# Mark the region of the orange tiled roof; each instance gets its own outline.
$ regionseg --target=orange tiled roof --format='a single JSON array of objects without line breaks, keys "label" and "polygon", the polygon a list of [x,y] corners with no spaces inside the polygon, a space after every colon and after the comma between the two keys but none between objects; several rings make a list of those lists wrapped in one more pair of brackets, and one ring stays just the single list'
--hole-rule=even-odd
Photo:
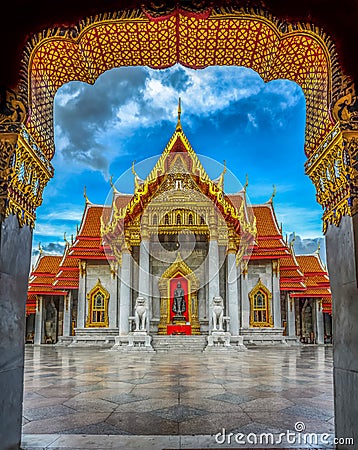
[{"label": "orange tiled roof", "polygon": [[258,237],[269,236],[279,236],[281,235],[271,203],[268,203],[264,205],[256,205],[252,206],[253,211],[256,218],[256,222]]},{"label": "orange tiled roof", "polygon": [[101,234],[101,222],[100,220],[104,210],[109,210],[112,209],[108,206],[92,205],[86,202],[86,208],[83,216],[82,221],[80,228],[79,235],[86,237],[95,237],[100,238]]},{"label": "orange tiled roof", "polygon": [[296,258],[300,266],[305,273],[326,273],[326,271],[322,266],[320,259],[318,255],[297,255]]},{"label": "orange tiled roof", "polygon": [[29,295],[28,295],[26,303],[26,315],[36,313],[36,296],[37,295],[31,294]]},{"label": "orange tiled roof", "polygon": [[57,272],[60,263],[62,258],[62,256],[52,255],[41,255],[33,272],[33,274],[42,273],[53,274]]}]

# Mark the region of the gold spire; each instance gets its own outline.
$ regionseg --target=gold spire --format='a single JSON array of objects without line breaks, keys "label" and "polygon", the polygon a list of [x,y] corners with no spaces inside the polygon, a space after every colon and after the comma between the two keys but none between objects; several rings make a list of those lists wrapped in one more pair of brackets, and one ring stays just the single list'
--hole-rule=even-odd
[{"label": "gold spire", "polygon": [[38,247],[40,256],[41,255],[43,254],[43,250],[41,246],[41,242],[39,242]]},{"label": "gold spire", "polygon": [[176,129],[177,130],[181,129],[181,99],[179,96],[178,103],[178,117]]},{"label": "gold spire", "polygon": [[321,244],[320,240],[318,240],[318,243],[317,248],[315,252],[315,253],[319,255],[320,254]]},{"label": "gold spire", "polygon": [[293,232],[293,237],[291,241],[290,242],[290,248],[293,249],[295,240],[296,240],[296,234],[297,233]]},{"label": "gold spire", "polygon": [[134,176],[135,190],[136,191],[140,186],[139,179],[140,181],[140,179],[135,170],[135,161],[136,163],[135,159],[132,163],[132,172]]},{"label": "gold spire", "polygon": [[64,232],[64,240],[66,244],[66,248],[68,246],[69,248],[70,245],[68,240],[67,239],[66,232]]}]

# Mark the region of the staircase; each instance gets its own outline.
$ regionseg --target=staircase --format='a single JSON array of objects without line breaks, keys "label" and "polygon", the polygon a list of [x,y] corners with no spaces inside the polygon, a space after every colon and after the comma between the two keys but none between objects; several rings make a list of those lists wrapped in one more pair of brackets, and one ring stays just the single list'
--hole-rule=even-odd
[{"label": "staircase", "polygon": [[154,335],[152,341],[152,345],[154,349],[158,352],[198,352],[202,352],[206,346],[207,343],[205,335]]}]

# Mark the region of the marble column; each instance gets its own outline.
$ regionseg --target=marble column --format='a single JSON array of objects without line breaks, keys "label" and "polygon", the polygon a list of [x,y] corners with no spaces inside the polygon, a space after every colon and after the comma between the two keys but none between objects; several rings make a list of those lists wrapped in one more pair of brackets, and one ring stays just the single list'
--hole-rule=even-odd
[{"label": "marble column", "polygon": [[[326,234],[327,260],[332,292],[333,322],[333,346],[334,368],[335,408],[336,437],[353,437],[355,445],[358,441],[358,324],[358,213],[352,217],[344,216],[339,226],[329,225]],[[339,445],[340,449],[352,449],[350,445]]]},{"label": "marble column", "polygon": [[243,270],[241,277],[241,320],[242,328],[247,330],[250,326],[250,301],[249,297],[248,274],[248,268]]},{"label": "marble column", "polygon": [[87,297],[86,299],[87,283],[87,276],[86,261],[80,261],[80,267],[79,286],[78,293],[77,316],[77,328],[84,328],[86,323]]},{"label": "marble column", "polygon": [[289,293],[286,293],[286,298],[287,318],[287,336],[291,337],[295,337],[296,335],[296,328],[295,323],[296,325],[295,310],[295,302],[294,298],[290,298]]},{"label": "marble column", "polygon": [[64,302],[63,321],[63,336],[71,336],[72,329],[71,324],[72,326],[72,292],[70,289],[68,293],[64,298]]},{"label": "marble column", "polygon": [[109,328],[116,328],[118,323],[118,263],[113,260],[110,264],[110,279],[108,280],[107,289],[110,296],[108,306],[108,310]]},{"label": "marble column", "polygon": [[314,301],[315,307],[315,317],[316,325],[315,323],[316,335],[316,343],[319,344],[324,344],[324,324],[323,311],[321,298]]},{"label": "marble column", "polygon": [[0,353],[1,357],[0,374],[0,409],[1,445],[2,449],[10,450],[20,448],[22,411],[25,322],[25,307],[27,294],[31,255],[32,231],[30,227],[26,225],[20,227],[16,216],[12,215],[0,221],[1,228],[0,233]]},{"label": "marble column", "polygon": [[280,289],[279,266],[279,261],[274,260],[272,263],[272,309],[274,328],[282,328],[281,317],[281,304]]},{"label": "marble column", "polygon": [[215,239],[209,241],[208,262],[208,273],[209,281],[208,279],[209,313],[209,330],[213,329],[212,328],[211,318],[212,316],[212,306],[213,298],[220,295],[219,272],[219,252],[218,241]]},{"label": "marble column", "polygon": [[42,296],[37,296],[36,307],[35,322],[34,343],[35,345],[39,345],[43,343],[44,339],[44,312],[45,314],[44,307],[44,300]]},{"label": "marble column", "polygon": [[227,260],[228,278],[227,283],[229,318],[230,316],[230,330],[231,334],[235,336],[239,335],[239,302],[238,289],[237,276],[236,259],[236,255],[234,251],[229,251],[227,255]]},{"label": "marble column", "polygon": [[131,254],[128,249],[124,249],[122,253],[122,262],[120,282],[120,291],[119,314],[119,335],[128,335],[129,331],[129,322],[131,299]]},{"label": "marble column", "polygon": [[139,270],[138,291],[138,295],[146,299],[148,309],[147,313],[148,315],[147,326],[148,332],[149,330],[150,317],[152,316],[152,308],[150,296],[150,248],[150,244],[149,239],[143,237],[140,243],[139,256]]}]

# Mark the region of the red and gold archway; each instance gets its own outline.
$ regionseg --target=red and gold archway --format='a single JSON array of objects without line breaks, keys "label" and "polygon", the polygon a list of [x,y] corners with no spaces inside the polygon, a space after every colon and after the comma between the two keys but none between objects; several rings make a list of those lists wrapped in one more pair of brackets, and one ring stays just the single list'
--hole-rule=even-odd
[{"label": "red and gold archway", "polygon": [[[28,107],[26,121],[28,148],[18,146],[13,171],[15,175],[12,182],[14,201],[9,200],[7,213],[16,212],[26,209],[26,183],[33,183],[34,178],[41,180],[31,214],[23,213],[22,221],[32,224],[35,218],[34,211],[40,202],[43,187],[52,175],[50,167],[40,167],[35,175],[20,182],[15,176],[21,167],[21,154],[35,148],[47,165],[54,155],[53,120],[53,100],[58,89],[67,82],[77,80],[93,84],[103,71],[122,66],[147,66],[158,69],[166,68],[178,63],[194,69],[215,65],[222,66],[229,65],[244,66],[255,70],[266,82],[279,78],[293,80],[302,87],[306,100],[306,125],[305,152],[307,156],[306,171],[317,188],[317,199],[324,208],[324,228],[330,223],[338,224],[343,214],[350,214],[355,206],[354,180],[356,173],[353,164],[356,152],[358,107],[352,83],[342,74],[333,44],[323,31],[309,24],[290,24],[281,21],[262,11],[244,9],[216,8],[194,11],[177,8],[158,15],[150,11],[130,10],[87,18],[73,28],[62,28],[50,29],[31,39],[25,51],[23,79],[19,88],[19,96]],[[15,106],[11,104],[14,116],[16,112]],[[22,113],[20,121],[25,121]]]}]

